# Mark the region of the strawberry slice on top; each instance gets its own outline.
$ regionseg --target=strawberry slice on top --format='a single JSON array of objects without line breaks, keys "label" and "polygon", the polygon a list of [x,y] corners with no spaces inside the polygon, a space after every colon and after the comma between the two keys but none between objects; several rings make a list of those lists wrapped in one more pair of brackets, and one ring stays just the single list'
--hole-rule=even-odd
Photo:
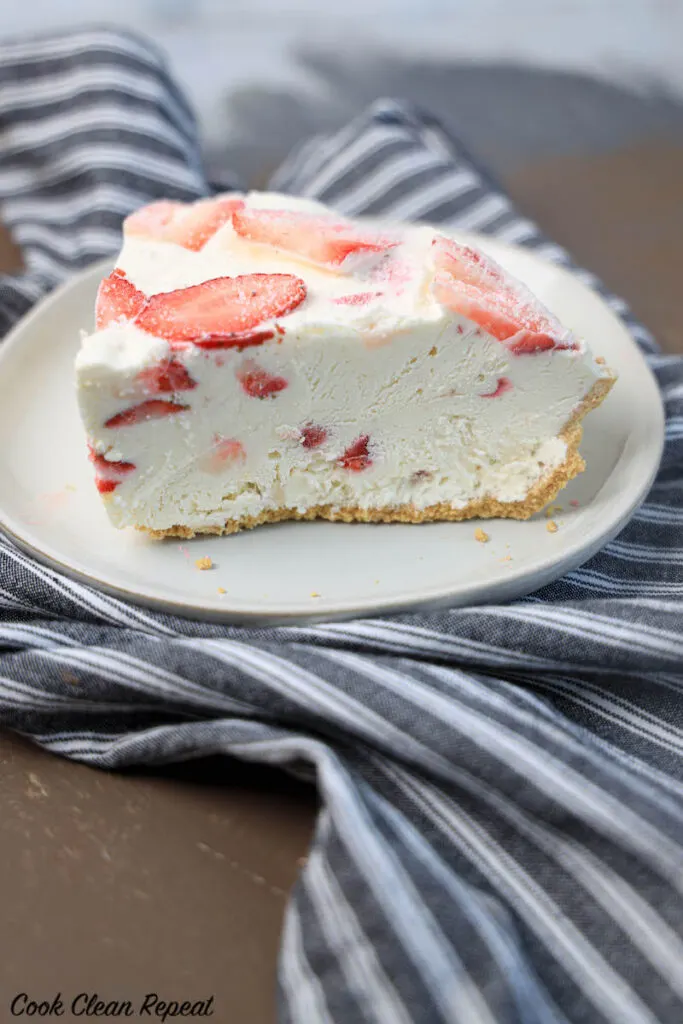
[{"label": "strawberry slice on top", "polygon": [[434,269],[450,275],[463,282],[485,288],[492,288],[504,281],[504,275],[502,270],[482,253],[444,236],[438,236],[432,241]]},{"label": "strawberry slice on top", "polygon": [[576,343],[566,335],[560,325],[539,303],[528,297],[494,261],[470,248],[443,237],[436,237],[433,243],[433,254],[435,273],[432,285],[433,296],[449,309],[468,317],[501,342],[512,352],[518,355],[553,349],[576,349]]},{"label": "strawberry slice on top", "polygon": [[101,330],[122,320],[131,320],[135,318],[147,301],[147,297],[133,285],[122,270],[116,268],[109,276],[102,281],[99,287],[96,300],[96,328]]},{"label": "strawberry slice on top", "polygon": [[229,193],[189,204],[164,200],[147,205],[129,216],[124,222],[124,234],[129,237],[136,237],[157,241],[172,242],[192,251],[200,251],[209,239],[223,226],[230,221],[234,212],[245,205],[241,195]]},{"label": "strawberry slice on top", "polygon": [[123,222],[123,231],[126,236],[160,240],[164,239],[174,220],[186,208],[184,203],[167,200],[161,200],[147,205],[129,215]]},{"label": "strawberry slice on top", "polygon": [[136,317],[136,326],[172,343],[192,343],[207,347],[243,347],[260,343],[273,335],[273,331],[255,331],[260,325],[291,312],[303,302],[306,296],[306,286],[300,278],[287,274],[262,274],[258,273],[233,277],[220,277],[186,288],[151,296]]},{"label": "strawberry slice on top", "polygon": [[297,211],[250,208],[246,206],[233,214],[233,225],[237,234],[248,241],[272,246],[324,266],[339,269],[348,257],[359,254],[380,254],[398,245],[398,241],[340,218],[314,215]]},{"label": "strawberry slice on top", "polygon": [[462,314],[481,326],[485,331],[505,344],[514,354],[524,354],[562,347],[555,325],[544,314],[518,300],[514,294],[502,290],[497,292],[455,280],[443,274],[437,274],[432,285],[434,297],[454,312]]},{"label": "strawberry slice on top", "polygon": [[192,251],[200,251],[209,239],[213,237],[220,228],[231,221],[233,214],[245,205],[241,196],[227,195],[199,201],[189,206],[186,211],[169,226],[165,237],[166,241],[174,242]]}]

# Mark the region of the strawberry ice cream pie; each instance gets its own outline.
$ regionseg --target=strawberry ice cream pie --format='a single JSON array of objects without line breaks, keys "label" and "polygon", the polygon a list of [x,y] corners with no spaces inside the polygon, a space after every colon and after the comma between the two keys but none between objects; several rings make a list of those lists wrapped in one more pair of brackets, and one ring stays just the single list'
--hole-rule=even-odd
[{"label": "strawberry ice cream pie", "polygon": [[279,195],[254,193],[243,196],[230,194],[192,204],[157,202],[128,217],[116,267],[98,289],[95,332],[84,338],[75,364],[78,398],[97,487],[115,527],[135,526],[156,537],[227,533],[275,520],[303,519],[418,522],[499,516],[525,519],[549,502],[584,465],[578,451],[583,416],[603,400],[615,377],[519,283],[488,258],[427,226],[377,226],[345,219],[318,204]]}]

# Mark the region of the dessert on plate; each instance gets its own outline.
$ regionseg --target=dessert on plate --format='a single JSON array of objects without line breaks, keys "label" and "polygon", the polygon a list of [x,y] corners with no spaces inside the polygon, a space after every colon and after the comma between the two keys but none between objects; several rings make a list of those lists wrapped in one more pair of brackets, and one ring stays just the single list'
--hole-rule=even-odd
[{"label": "dessert on plate", "polygon": [[614,382],[613,374],[522,285],[488,257],[428,226],[380,225],[346,219],[319,204],[275,194],[253,193],[242,196],[229,193],[189,205],[164,200],[143,208],[125,220],[121,254],[97,293],[95,331],[83,339],[76,363],[77,394],[96,482],[113,525],[138,527],[156,537],[227,533],[268,522],[293,518],[417,523],[494,516],[527,518],[550,501],[584,466],[578,450],[583,416],[602,401]]}]

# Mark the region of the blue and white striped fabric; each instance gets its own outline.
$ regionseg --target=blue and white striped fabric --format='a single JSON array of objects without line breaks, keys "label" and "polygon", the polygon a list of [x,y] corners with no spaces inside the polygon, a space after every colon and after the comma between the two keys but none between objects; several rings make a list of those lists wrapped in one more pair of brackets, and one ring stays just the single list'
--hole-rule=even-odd
[{"label": "blue and white striped fabric", "polygon": [[[281,1024],[601,1024],[680,1024],[683,1007],[683,360],[659,355],[647,333],[616,298],[609,299],[644,347],[660,381],[667,407],[667,444],[662,470],[647,501],[620,536],[585,566],[525,600],[510,604],[296,628],[250,630],[186,621],[141,610],[61,577],[3,541],[0,548],[0,721],[50,750],[101,768],[165,763],[217,753],[284,766],[315,777],[322,803],[312,848],[287,910],[279,970]],[[127,34],[99,30],[0,46],[0,187],[6,219],[24,250],[29,273],[0,280],[0,315],[6,327],[67,272],[117,248],[119,221],[136,204],[164,195],[187,200],[207,192],[191,115],[156,51]],[[567,263],[567,256],[518,213],[468,154],[427,118],[396,102],[380,102],[333,136],[311,140],[273,179],[273,187],[323,199],[348,212],[428,219],[493,234]]]}]

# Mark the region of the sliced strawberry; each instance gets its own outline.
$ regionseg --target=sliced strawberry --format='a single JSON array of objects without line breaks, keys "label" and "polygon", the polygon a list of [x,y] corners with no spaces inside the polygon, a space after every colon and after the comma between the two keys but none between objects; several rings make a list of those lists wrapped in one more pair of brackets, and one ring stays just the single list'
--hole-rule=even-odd
[{"label": "sliced strawberry", "polygon": [[480,395],[483,398],[495,398],[499,397],[512,389],[513,386],[508,377],[500,377],[497,382],[497,386],[493,392]]},{"label": "sliced strawberry", "polygon": [[114,323],[123,320],[133,320],[141,310],[147,301],[147,297],[130,282],[123,271],[117,268],[105,279],[101,283],[98,290],[96,301],[96,326],[99,331]]},{"label": "sliced strawberry", "polygon": [[131,407],[111,417],[103,425],[108,428],[115,428],[134,425],[143,422],[183,412],[190,407],[173,402],[155,399],[151,399]]},{"label": "sliced strawberry", "polygon": [[540,334],[533,330],[523,330],[509,341],[508,347],[513,354],[521,355],[552,349],[557,351],[564,350],[574,350],[578,347],[575,341],[562,342],[555,336],[548,334]]},{"label": "sliced strawberry", "polygon": [[175,219],[186,207],[184,203],[162,200],[147,205],[136,211],[124,220],[123,229],[125,235],[160,240],[164,240],[167,232]]},{"label": "sliced strawberry", "polygon": [[[217,349],[234,348],[240,351],[246,348],[260,345],[275,336],[275,332],[269,329],[261,330],[247,331],[230,335],[222,338],[211,338],[194,342],[197,347],[209,350]],[[171,342],[171,347],[186,347],[186,343]]]},{"label": "sliced strawberry", "polygon": [[327,431],[322,427],[312,424],[308,424],[302,428],[301,432],[300,441],[304,448],[311,449],[318,447],[327,439]]},{"label": "sliced strawberry", "polygon": [[286,274],[251,274],[235,277],[220,277],[190,287],[152,296],[141,311],[135,323],[142,329],[171,342],[194,342],[207,347],[244,347],[248,344],[259,344],[265,337],[254,340],[253,329],[265,321],[287,314],[301,304],[306,296],[306,286],[300,278]]},{"label": "sliced strawberry", "polygon": [[354,472],[359,472],[367,468],[372,464],[372,460],[369,455],[368,451],[369,435],[362,435],[348,447],[338,461],[340,466]]},{"label": "sliced strawberry", "polygon": [[146,368],[139,372],[136,377],[136,381],[143,385],[144,392],[149,395],[175,392],[194,389],[197,385],[196,381],[192,378],[183,364],[175,359],[171,358]]},{"label": "sliced strawberry", "polygon": [[120,481],[113,480],[96,477],[95,480],[95,485],[99,493],[104,494],[113,492],[119,485]]},{"label": "sliced strawberry", "polygon": [[199,201],[187,207],[185,212],[170,224],[165,236],[165,240],[173,242],[193,251],[199,251],[218,230],[231,220],[234,213],[244,207],[244,201],[240,196],[227,195]]},{"label": "sliced strawberry", "polygon": [[364,305],[378,298],[382,297],[383,292],[360,292],[338,297],[332,300],[335,304],[356,306],[359,305]]},{"label": "sliced strawberry", "polygon": [[173,242],[193,251],[199,251],[220,228],[231,220],[233,213],[244,205],[244,200],[236,195],[224,195],[203,200],[188,204],[163,200],[145,206],[124,220],[124,233],[128,236],[160,241]]},{"label": "sliced strawberry", "polygon": [[454,312],[462,314],[475,322],[494,337],[503,342],[510,342],[508,348],[517,354],[522,354],[551,349],[561,344],[556,326],[544,313],[521,300],[512,291],[492,291],[456,280],[443,273],[438,273],[433,283],[433,293],[438,300]]},{"label": "sliced strawberry", "polygon": [[211,449],[200,461],[200,467],[206,471],[216,473],[230,464],[243,463],[246,458],[245,448],[239,440],[232,438],[226,438],[216,435]]},{"label": "sliced strawberry", "polygon": [[95,483],[98,490],[101,494],[113,492],[125,476],[136,469],[135,463],[130,462],[109,460],[94,450],[92,446],[88,444],[88,457],[95,467]]},{"label": "sliced strawberry", "polygon": [[475,250],[468,246],[461,245],[453,240],[443,236],[437,236],[432,243],[435,269],[450,275],[465,283],[487,288],[494,288],[504,280],[504,274],[500,268],[482,253]]},{"label": "sliced strawberry", "polygon": [[103,455],[99,454],[88,444],[88,457],[95,467],[98,475],[106,477],[121,477],[135,470],[136,466],[133,462],[108,460]]},{"label": "sliced strawberry", "polygon": [[245,393],[251,397],[262,399],[271,397],[288,387],[288,381],[283,377],[274,375],[250,362],[237,373],[237,377]]},{"label": "sliced strawberry", "polygon": [[246,453],[243,445],[239,440],[232,438],[223,438],[216,436],[214,439],[214,455],[223,463],[227,462],[244,461],[246,457]]},{"label": "sliced strawberry", "polygon": [[384,236],[346,220],[287,210],[255,209],[246,207],[233,215],[233,224],[236,232],[248,241],[269,245],[297,255],[316,263],[337,268],[352,254],[381,253],[397,245],[397,240]]},{"label": "sliced strawberry", "polygon": [[575,343],[565,338],[558,322],[537,302],[530,296],[525,295],[520,285],[492,260],[485,255],[442,236],[438,236],[433,241],[435,276],[432,287],[435,297],[450,309],[473,320],[516,354],[525,354],[552,349],[575,348]]}]

